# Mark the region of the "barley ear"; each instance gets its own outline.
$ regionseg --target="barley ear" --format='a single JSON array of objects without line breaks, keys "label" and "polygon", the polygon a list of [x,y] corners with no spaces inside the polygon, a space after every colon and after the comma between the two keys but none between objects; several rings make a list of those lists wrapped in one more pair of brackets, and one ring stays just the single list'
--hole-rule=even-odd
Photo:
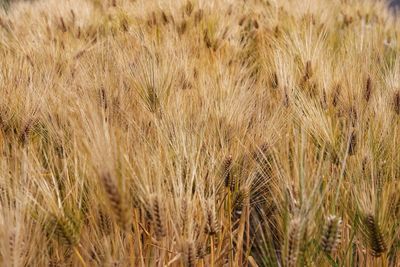
[{"label": "barley ear", "polygon": [[159,240],[167,235],[166,226],[166,219],[164,207],[162,203],[163,203],[158,195],[154,194],[151,198],[151,203],[152,207],[151,212],[152,210],[152,219],[153,225],[157,239],[159,239]]},{"label": "barley ear", "polygon": [[105,172],[100,177],[105,191],[111,207],[118,223],[122,229],[125,229],[128,223],[127,214],[126,209],[124,205],[122,196],[114,180],[109,172]]},{"label": "barley ear", "polygon": [[232,156],[230,155],[224,160],[223,164],[223,168],[222,173],[225,187],[228,188],[230,187],[231,181],[231,176],[232,160]]},{"label": "barley ear", "polygon": [[210,200],[207,204],[206,211],[206,222],[205,233],[206,233],[211,236],[217,234],[219,230],[219,227],[215,211],[215,209]]},{"label": "barley ear", "polygon": [[366,81],[365,89],[364,94],[364,98],[366,102],[370,102],[369,101],[371,97],[372,91],[372,81],[370,76],[369,75]]},{"label": "barley ear", "polygon": [[297,266],[297,260],[299,252],[300,234],[300,220],[299,218],[295,218],[291,220],[289,227],[288,239],[287,256],[287,265],[288,267],[292,267]]},{"label": "barley ear", "polygon": [[50,221],[49,222],[51,227],[53,228],[53,232],[57,241],[61,244],[62,244],[68,247],[74,246],[78,244],[79,240],[79,231],[77,223],[70,219],[69,217],[65,216],[59,217],[61,216],[51,215]]},{"label": "barley ear", "polygon": [[342,220],[334,215],[331,215],[327,217],[323,230],[323,232],[321,240],[321,247],[324,252],[328,254],[330,254],[334,253],[341,239],[341,229]]},{"label": "barley ear", "polygon": [[400,90],[396,92],[395,93],[393,97],[393,106],[394,110],[397,115],[400,115]]},{"label": "barley ear", "polygon": [[364,222],[363,222],[365,227],[367,238],[372,256],[376,257],[380,257],[387,250],[384,238],[379,225],[377,221],[375,216],[371,214],[367,214],[364,218]]},{"label": "barley ear", "polygon": [[185,267],[194,267],[196,266],[197,250],[195,245],[193,241],[191,240],[185,240],[181,246],[181,251],[183,258],[183,262]]}]

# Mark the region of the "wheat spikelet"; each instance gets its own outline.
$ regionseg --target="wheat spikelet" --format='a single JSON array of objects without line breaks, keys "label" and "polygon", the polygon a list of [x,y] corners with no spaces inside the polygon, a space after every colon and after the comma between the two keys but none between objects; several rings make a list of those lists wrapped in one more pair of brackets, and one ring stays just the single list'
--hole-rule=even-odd
[{"label": "wheat spikelet", "polygon": [[187,28],[187,24],[186,20],[183,20],[177,27],[177,31],[180,36],[184,34],[186,32]]},{"label": "wheat spikelet", "polygon": [[396,91],[398,92],[395,92],[393,99],[393,104],[394,110],[397,115],[400,115],[400,91]]},{"label": "wheat spikelet", "polygon": [[292,267],[296,266],[297,264],[297,260],[299,252],[300,234],[300,220],[299,218],[295,218],[291,220],[289,227],[288,239],[287,260],[287,266]]},{"label": "wheat spikelet", "polygon": [[218,233],[219,229],[219,227],[217,219],[215,212],[215,209],[213,204],[210,199],[210,201],[208,201],[206,208],[206,221],[205,232],[209,235],[215,235]]},{"label": "wheat spikelet", "polygon": [[239,19],[238,25],[240,26],[243,26],[245,21],[247,20],[247,16],[245,15],[243,16]]},{"label": "wheat spikelet", "polygon": [[365,89],[364,94],[364,98],[366,102],[370,102],[369,101],[371,97],[372,91],[372,81],[370,76],[369,75],[366,81]]},{"label": "wheat spikelet", "polygon": [[153,11],[150,16],[151,17],[147,19],[147,25],[151,28],[157,26],[158,22],[157,17],[155,12]]},{"label": "wheat spikelet", "polygon": [[168,17],[166,13],[163,11],[161,13],[161,19],[164,25],[170,24],[168,23],[170,22]]},{"label": "wheat spikelet", "polygon": [[67,33],[67,28],[65,23],[63,17],[60,17],[60,27],[61,31],[65,33],[66,31]]},{"label": "wheat spikelet", "polygon": [[350,107],[348,113],[349,111],[349,117],[351,126],[354,127],[356,126],[358,119],[358,112],[356,106],[355,107],[354,105]]},{"label": "wheat spikelet", "polygon": [[379,257],[384,253],[386,252],[386,246],[384,238],[377,221],[376,222],[375,216],[371,214],[367,214],[364,219],[365,228],[371,252],[371,254],[375,257]]},{"label": "wheat spikelet", "polygon": [[231,174],[232,160],[232,156],[230,155],[224,160],[223,164],[223,168],[222,172],[223,176],[224,184],[226,188],[229,188],[231,184]]},{"label": "wheat spikelet", "polygon": [[[312,262],[312,258],[310,258],[306,246],[300,246],[299,249],[297,265],[304,266],[304,267],[313,266]],[[308,225],[306,224],[303,231],[302,230],[301,240],[307,240],[309,233],[308,229]]]},{"label": "wheat spikelet", "polygon": [[32,129],[33,124],[35,123],[34,119],[28,119],[24,125],[21,131],[19,138],[19,142],[24,146],[26,145],[29,139],[30,134]]},{"label": "wheat spikelet", "polygon": [[194,7],[192,2],[191,1],[187,1],[186,5],[185,6],[185,12],[187,16],[190,16],[192,14]]},{"label": "wheat spikelet", "polygon": [[341,92],[342,89],[341,88],[340,84],[336,84],[334,87],[332,97],[332,103],[333,107],[336,107],[338,105]]},{"label": "wheat spikelet", "polygon": [[9,234],[9,240],[8,238],[9,243],[8,241],[9,249],[10,257],[14,262],[15,252],[16,238],[15,229],[12,229]]},{"label": "wheat spikelet", "polygon": [[98,219],[99,223],[99,226],[101,231],[104,235],[108,235],[111,233],[112,229],[112,224],[111,220],[109,216],[103,212],[102,213],[100,210]]},{"label": "wheat spikelet", "polygon": [[341,236],[341,223],[342,223],[341,219],[333,215],[329,215],[327,219],[324,226],[321,242],[321,246],[323,251],[328,254],[334,253],[337,247],[340,242]]},{"label": "wheat spikelet", "polygon": [[355,129],[354,128],[351,130],[349,144],[349,150],[348,148],[349,154],[350,155],[354,155],[356,153],[357,145],[357,134]]},{"label": "wheat spikelet", "polygon": [[197,242],[196,245],[196,258],[198,259],[202,259],[210,253],[211,248],[206,246],[201,242]]},{"label": "wheat spikelet", "polygon": [[233,201],[233,203],[231,217],[232,222],[236,222],[241,218],[245,201],[248,195],[248,194],[244,189],[240,189],[235,195]]},{"label": "wheat spikelet", "polygon": [[212,42],[209,36],[209,34],[207,30],[205,30],[204,33],[203,40],[206,45],[206,46],[209,50],[212,46]]},{"label": "wheat spikelet", "polygon": [[259,23],[257,19],[254,19],[253,21],[253,25],[255,29],[258,29],[259,27]]},{"label": "wheat spikelet", "polygon": [[75,24],[76,19],[76,15],[73,9],[70,9],[70,11],[72,19],[72,23]]},{"label": "wheat spikelet", "polygon": [[181,202],[180,212],[181,226],[181,232],[182,236],[187,236],[188,234],[189,228],[188,223],[189,225],[189,214],[188,201],[186,197],[184,197]]},{"label": "wheat spikelet", "polygon": [[359,266],[360,259],[358,251],[358,246],[356,242],[352,242],[351,246],[352,252],[352,266]]},{"label": "wheat spikelet", "polygon": [[127,225],[127,216],[126,212],[122,198],[122,196],[110,173],[106,172],[101,175],[101,180],[103,184],[104,189],[108,198],[110,205],[116,218],[118,223],[121,227],[124,230]]},{"label": "wheat spikelet", "polygon": [[61,217],[58,217],[54,215],[53,214],[50,220],[50,224],[53,228],[54,233],[57,239],[60,243],[65,245],[68,246],[75,246],[79,241],[79,235],[78,231],[77,226],[71,219],[65,216]]},{"label": "wheat spikelet", "polygon": [[99,92],[99,96],[100,106],[106,110],[108,109],[108,101],[105,89],[104,87],[101,87]]},{"label": "wheat spikelet", "polygon": [[282,103],[285,108],[288,108],[290,104],[290,102],[287,86],[284,86],[283,89],[283,99]]},{"label": "wheat spikelet", "polygon": [[276,72],[273,72],[270,78],[270,86],[275,89],[278,88],[279,84],[279,81],[278,76]]},{"label": "wheat spikelet", "polygon": [[194,17],[194,21],[195,25],[197,25],[202,21],[204,14],[204,13],[203,9],[199,9],[195,12]]},{"label": "wheat spikelet", "polygon": [[313,74],[311,61],[308,60],[305,65],[305,69],[303,78],[303,82],[305,82],[309,80]]},{"label": "wheat spikelet", "polygon": [[162,203],[163,203],[158,195],[154,194],[151,198],[152,210],[151,208],[152,214],[151,212],[153,225],[157,239],[161,239],[167,235],[166,226],[166,220],[164,207]]},{"label": "wheat spikelet", "polygon": [[189,267],[194,267],[196,266],[197,250],[195,245],[193,241],[189,240],[185,240],[182,245],[182,248],[181,248],[183,256],[183,260],[184,266]]}]

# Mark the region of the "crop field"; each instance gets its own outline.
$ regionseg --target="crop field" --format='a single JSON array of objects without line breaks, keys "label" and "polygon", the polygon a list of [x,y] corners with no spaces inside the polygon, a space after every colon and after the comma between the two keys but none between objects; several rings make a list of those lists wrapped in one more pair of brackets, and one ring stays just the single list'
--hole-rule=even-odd
[{"label": "crop field", "polygon": [[34,1],[4,1],[0,13],[0,266],[181,266],[194,267],[245,266],[249,267],[352,266],[400,267],[400,22],[384,1],[361,0],[38,0]]}]

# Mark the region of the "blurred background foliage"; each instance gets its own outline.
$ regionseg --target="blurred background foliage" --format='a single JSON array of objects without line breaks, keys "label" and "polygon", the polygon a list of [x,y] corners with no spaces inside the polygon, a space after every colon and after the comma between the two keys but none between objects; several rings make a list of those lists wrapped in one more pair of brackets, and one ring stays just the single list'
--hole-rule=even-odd
[{"label": "blurred background foliage", "polygon": [[[15,2],[19,2],[21,1],[28,2],[32,2],[36,0],[0,0],[0,7],[2,7],[7,10],[9,9],[11,4]],[[400,0],[387,0],[391,8],[396,9],[400,8]],[[376,0],[378,1],[380,0]]]}]

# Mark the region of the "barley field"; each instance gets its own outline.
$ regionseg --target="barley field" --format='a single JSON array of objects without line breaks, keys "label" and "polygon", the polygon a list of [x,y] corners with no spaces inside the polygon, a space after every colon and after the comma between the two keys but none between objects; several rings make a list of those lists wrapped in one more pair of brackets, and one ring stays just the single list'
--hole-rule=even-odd
[{"label": "barley field", "polygon": [[400,266],[400,23],[383,1],[360,0],[50,0],[8,1],[0,11],[0,266],[249,266],[336,266]]}]

